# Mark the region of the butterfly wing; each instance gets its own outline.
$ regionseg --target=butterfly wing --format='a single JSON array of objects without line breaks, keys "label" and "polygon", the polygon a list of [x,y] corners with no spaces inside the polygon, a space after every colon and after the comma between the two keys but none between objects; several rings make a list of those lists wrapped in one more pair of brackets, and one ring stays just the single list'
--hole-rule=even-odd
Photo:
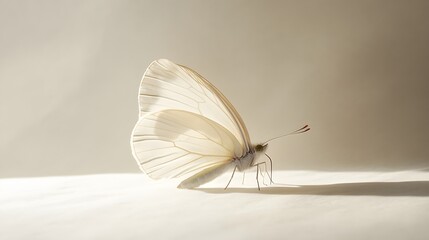
[{"label": "butterfly wing", "polygon": [[144,115],[140,118],[133,131],[132,140],[132,148],[134,157],[137,159],[141,169],[151,177],[155,179],[170,177],[180,177],[189,174],[202,171],[205,169],[212,169],[232,163],[234,156],[238,154],[242,151],[241,146],[233,134],[228,130],[219,124],[199,114],[181,110],[163,110],[158,112]]},{"label": "butterfly wing", "polygon": [[252,149],[247,130],[239,114],[222,93],[200,75],[191,69],[174,63],[164,58],[151,63],[145,73],[141,82],[139,93],[139,120],[132,133],[131,143],[133,154],[143,171],[153,178],[178,177],[194,174],[183,182],[179,187],[194,187],[211,180],[234,165],[233,159],[242,156]]},{"label": "butterfly wing", "polygon": [[139,116],[142,117],[147,114],[168,109],[174,109],[186,111],[201,115],[217,123],[230,131],[235,136],[242,148],[242,153],[236,156],[241,156],[252,149],[248,132],[239,114],[232,105],[220,91],[200,75],[188,67],[178,65],[166,59],[161,59],[151,63],[144,75],[140,85],[139,96]]}]

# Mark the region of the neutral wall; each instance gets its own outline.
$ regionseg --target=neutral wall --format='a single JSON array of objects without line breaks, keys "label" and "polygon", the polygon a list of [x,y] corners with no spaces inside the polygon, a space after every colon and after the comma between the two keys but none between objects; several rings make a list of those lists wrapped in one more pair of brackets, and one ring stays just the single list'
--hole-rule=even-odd
[{"label": "neutral wall", "polygon": [[429,167],[429,49],[429,1],[317,1],[158,1],[13,1],[1,0],[0,8],[0,177],[13,177],[139,171],[130,153],[129,138],[131,130],[137,119],[137,94],[140,78],[151,61],[158,58],[167,58],[196,70],[218,87],[238,109],[247,125],[254,142],[262,141],[309,123],[313,129],[307,134],[290,137],[270,143],[269,151],[276,169],[298,169],[331,171],[346,170],[386,171]]}]

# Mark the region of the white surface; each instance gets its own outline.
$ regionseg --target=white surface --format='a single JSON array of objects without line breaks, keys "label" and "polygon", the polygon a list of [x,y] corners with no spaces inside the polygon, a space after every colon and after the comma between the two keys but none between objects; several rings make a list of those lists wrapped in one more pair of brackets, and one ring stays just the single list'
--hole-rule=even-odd
[{"label": "white surface", "polygon": [[237,174],[230,188],[224,192],[223,188],[229,176],[225,175],[200,190],[187,190],[175,189],[175,182],[148,180],[144,174],[113,174],[80,176],[4,179],[0,180],[0,239],[202,239],[428,239],[429,205],[429,172],[423,171],[383,173],[371,172],[342,172],[332,173],[291,171],[274,173],[274,180],[296,185],[280,185],[265,187],[257,191],[253,173],[246,175],[245,185],[241,185],[241,175]]}]

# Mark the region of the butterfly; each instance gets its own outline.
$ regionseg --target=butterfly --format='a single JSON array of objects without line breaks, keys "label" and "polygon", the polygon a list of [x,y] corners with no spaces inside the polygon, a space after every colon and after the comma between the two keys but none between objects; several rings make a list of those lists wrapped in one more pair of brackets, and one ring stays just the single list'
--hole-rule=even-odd
[{"label": "butterfly", "polygon": [[[270,180],[272,173],[272,159],[265,153],[269,142],[253,145],[245,125],[238,112],[223,94],[216,87],[195,71],[185,66],[176,64],[166,59],[159,59],[151,63],[145,72],[141,81],[138,97],[139,113],[139,118],[132,132],[131,141],[132,152],[141,170],[153,179],[168,178],[184,178],[177,188],[195,188],[212,180],[229,170],[233,169],[233,173],[225,189],[229,186],[236,170],[241,172],[256,166],[256,177],[259,190],[258,171],[261,164],[267,165],[266,161],[256,162],[260,155],[265,154],[270,161],[271,171]],[[308,125],[291,133],[301,133],[309,130]]]}]

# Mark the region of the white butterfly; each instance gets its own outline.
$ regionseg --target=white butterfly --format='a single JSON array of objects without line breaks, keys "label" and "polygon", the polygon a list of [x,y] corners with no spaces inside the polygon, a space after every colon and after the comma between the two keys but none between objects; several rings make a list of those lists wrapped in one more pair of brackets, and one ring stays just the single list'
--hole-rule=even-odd
[{"label": "white butterfly", "polygon": [[[232,105],[220,91],[195,71],[187,67],[176,64],[164,58],[151,63],[144,74],[140,86],[138,101],[139,101],[139,119],[133,130],[131,138],[131,146],[133,155],[142,170],[153,179],[167,178],[188,177],[179,184],[178,188],[192,188],[197,187],[214,179],[229,169],[234,169],[227,188],[236,170],[243,171],[252,167],[257,167],[257,175],[260,164],[267,164],[264,162],[256,163],[257,157],[267,149],[268,143],[252,145],[245,125],[241,117]],[[304,132],[310,130],[306,126],[292,133]]]}]

